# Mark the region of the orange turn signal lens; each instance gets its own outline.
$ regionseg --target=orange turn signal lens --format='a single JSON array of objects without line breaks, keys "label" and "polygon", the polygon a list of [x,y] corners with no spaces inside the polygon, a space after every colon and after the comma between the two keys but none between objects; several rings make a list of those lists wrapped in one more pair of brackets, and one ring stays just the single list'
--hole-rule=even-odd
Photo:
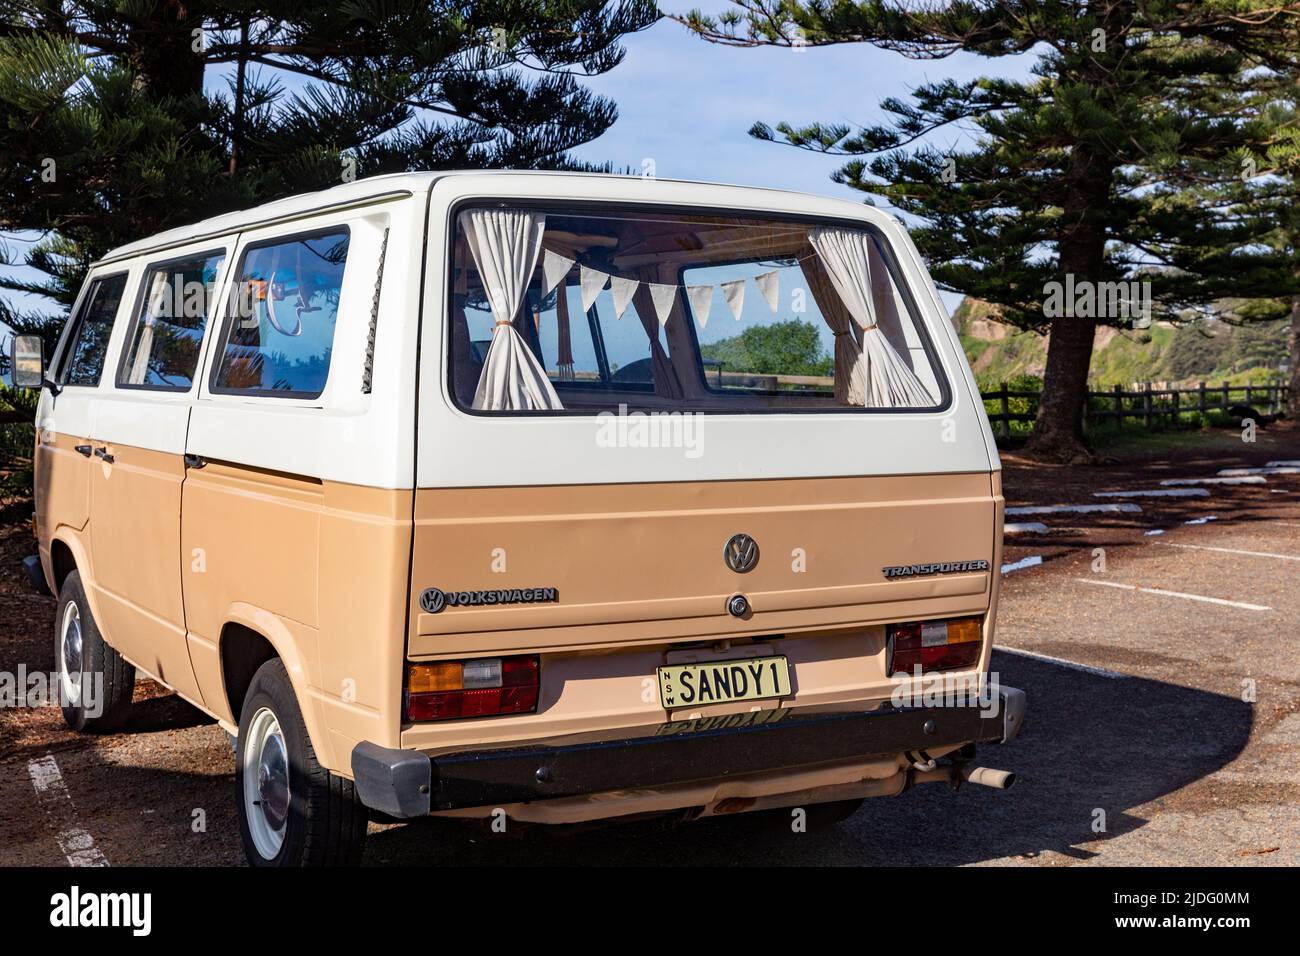
[{"label": "orange turn signal lens", "polygon": [[982,639],[981,625],[982,621],[977,617],[949,620],[947,624],[947,641],[948,645],[961,643],[978,642]]},{"label": "orange turn signal lens", "polygon": [[407,687],[409,693],[427,693],[463,689],[463,663],[459,661],[419,664],[408,664]]}]

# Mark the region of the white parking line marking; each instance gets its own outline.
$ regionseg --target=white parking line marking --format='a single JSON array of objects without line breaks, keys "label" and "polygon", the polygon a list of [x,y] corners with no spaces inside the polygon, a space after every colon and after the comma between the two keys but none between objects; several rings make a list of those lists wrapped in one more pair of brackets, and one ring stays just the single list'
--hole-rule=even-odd
[{"label": "white parking line marking", "polygon": [[1217,475],[1226,477],[1271,475],[1289,475],[1300,474],[1300,468],[1289,466],[1270,466],[1266,467],[1220,469]]},{"label": "white parking line marking", "polygon": [[1035,506],[1020,506],[1005,509],[1005,515],[1012,516],[1038,515],[1062,513],[1141,513],[1141,506],[1131,503],[1121,504],[1091,504],[1069,505]]},{"label": "white parking line marking", "polygon": [[1048,532],[1048,528],[1044,523],[1038,522],[1012,522],[1004,524],[1004,534],[1012,535],[1029,533],[1044,534]]},{"label": "white parking line marking", "polygon": [[1226,476],[1180,479],[1166,479],[1161,481],[1162,486],[1216,485],[1260,485],[1267,484],[1267,479],[1259,475],[1250,475],[1246,476]]},{"label": "white parking line marking", "polygon": [[1075,577],[1078,582],[1092,585],[1109,587],[1139,592],[1179,598],[1200,602],[1220,605],[1255,611],[1271,611],[1271,607],[1200,595],[1197,595],[1157,588],[1140,587],[1135,585],[1117,582],[1103,581],[1081,577]]},{"label": "white parking line marking", "polygon": [[1003,652],[1052,663],[1070,669],[1109,679],[1129,679],[1130,675],[1112,671],[1084,664],[1031,651],[999,645],[995,645],[993,649],[997,652]]},{"label": "white parking line marking", "polygon": [[52,754],[42,758],[29,761],[28,770],[39,802],[43,807],[50,822],[57,830],[56,840],[71,867],[101,867],[110,865],[95,844],[89,833],[76,825],[75,809],[57,763]]},{"label": "white parking line marking", "polygon": [[1291,561],[1300,561],[1300,556],[1220,547],[1173,543],[1174,542],[1157,542],[1163,545],[1172,547],[1207,551],[1257,557],[1263,557]]},{"label": "white parking line marking", "polygon": [[1041,565],[1043,560],[1042,556],[1031,556],[1012,563],[1003,564],[1001,567],[1001,573],[1005,575],[1012,572],[1036,566]]},{"label": "white parking line marking", "polygon": [[1117,497],[1174,497],[1178,498],[1193,497],[1208,497],[1211,493],[1205,488],[1179,488],[1178,489],[1138,490],[1122,491],[1094,492],[1094,497],[1104,498]]}]

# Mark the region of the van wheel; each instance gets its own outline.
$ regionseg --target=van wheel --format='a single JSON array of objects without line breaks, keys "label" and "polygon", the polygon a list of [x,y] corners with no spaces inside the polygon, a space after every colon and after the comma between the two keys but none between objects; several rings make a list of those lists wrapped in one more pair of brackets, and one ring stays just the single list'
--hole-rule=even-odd
[{"label": "van wheel", "polygon": [[62,714],[68,726],[79,732],[98,733],[110,730],[120,725],[131,704],[135,680],[135,668],[103,640],[90,609],[78,571],[72,571],[60,587],[59,609],[55,622],[55,663]]},{"label": "van wheel", "polygon": [[236,747],[235,793],[239,814],[241,836],[249,864],[263,867],[354,865],[360,862],[367,829],[367,810],[356,797],[353,782],[328,771],[317,762],[284,664],[277,658],[264,663],[253,677],[242,708]]}]

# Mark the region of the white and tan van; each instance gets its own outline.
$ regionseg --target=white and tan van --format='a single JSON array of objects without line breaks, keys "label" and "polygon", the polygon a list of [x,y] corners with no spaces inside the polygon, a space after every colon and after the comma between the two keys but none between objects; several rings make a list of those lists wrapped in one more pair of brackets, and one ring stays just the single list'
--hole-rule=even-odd
[{"label": "white and tan van", "polygon": [[358,181],[173,230],[118,249],[94,264],[53,357],[31,336],[14,341],[15,382],[43,387],[37,420],[36,505],[40,570],[59,600],[55,633],[65,718],[78,730],[110,729],[130,704],[136,675],[155,678],[237,735],[235,784],[244,846],[253,864],[338,863],[358,860],[369,818],[443,815],[557,823],[661,814],[691,817],[795,807],[833,819],[869,796],[897,794],[920,781],[1009,785],[1012,775],[974,765],[975,745],[1010,740],[1023,720],[1024,694],[987,679],[998,591],[1003,501],[997,450],[959,342],[912,242],[894,219],[856,203],[769,190],[598,175],[502,172],[398,175]]}]

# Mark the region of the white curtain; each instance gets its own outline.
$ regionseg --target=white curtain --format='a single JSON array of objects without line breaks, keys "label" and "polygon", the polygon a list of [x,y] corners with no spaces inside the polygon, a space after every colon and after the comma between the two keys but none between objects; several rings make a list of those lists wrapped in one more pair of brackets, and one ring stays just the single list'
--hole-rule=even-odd
[{"label": "white curtain", "polygon": [[800,264],[814,301],[834,336],[834,395],[837,402],[842,405],[861,406],[866,405],[865,372],[862,344],[862,331],[843,304],[829,278],[821,259],[815,253],[802,258]]},{"label": "white curtain", "polygon": [[[865,231],[833,227],[819,227],[810,231],[809,240],[844,308],[862,331],[861,360],[865,367],[861,382],[865,393],[863,404],[869,407],[923,407],[933,404],[934,399],[886,338],[876,323],[873,301],[870,263],[872,240]],[[836,332],[836,358],[837,374],[840,366],[840,341],[849,338]]]},{"label": "white curtain", "polygon": [[459,219],[488,300],[496,324],[473,402],[474,409],[497,410],[557,410],[563,407],[543,368],[512,324],[523,300],[540,253],[545,226],[545,215],[524,210],[500,209],[479,209],[461,213]]}]

